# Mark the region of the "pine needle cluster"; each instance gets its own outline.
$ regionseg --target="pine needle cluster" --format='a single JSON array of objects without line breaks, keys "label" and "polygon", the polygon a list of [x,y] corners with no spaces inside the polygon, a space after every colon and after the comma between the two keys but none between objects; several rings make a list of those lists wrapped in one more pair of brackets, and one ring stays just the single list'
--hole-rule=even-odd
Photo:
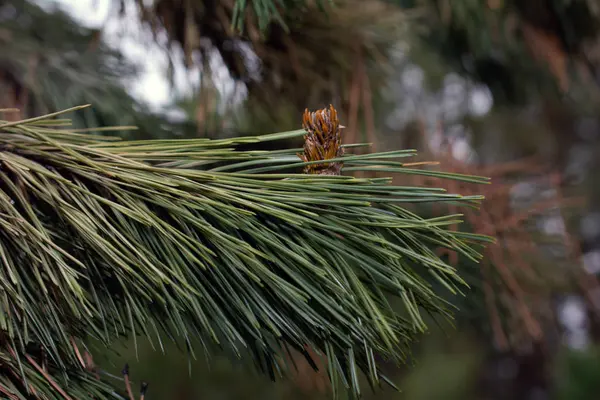
[{"label": "pine needle cluster", "polygon": [[[88,359],[100,348],[90,348],[92,341],[105,349],[125,337],[151,341],[159,350],[165,340],[185,341],[190,357],[218,352],[253,360],[258,368],[273,378],[285,374],[290,348],[310,357],[306,347],[325,359],[334,394],[346,386],[355,397],[360,395],[359,374],[364,373],[373,387],[387,380],[378,367],[376,355],[402,362],[414,336],[427,329],[423,314],[450,319],[452,307],[432,289],[431,281],[441,282],[450,292],[459,293],[466,287],[454,268],[441,260],[432,249],[443,246],[476,261],[481,257],[472,245],[489,239],[446,228],[460,221],[460,214],[423,219],[402,206],[414,202],[445,202],[474,207],[481,197],[445,193],[441,189],[392,185],[389,178],[362,178],[329,174],[297,173],[325,163],[294,147],[267,151],[239,149],[243,145],[335,133],[332,137],[338,149],[326,152],[341,170],[369,170],[384,166],[383,170],[486,183],[484,179],[406,167],[401,160],[416,153],[410,149],[358,155],[340,152],[358,145],[340,145],[334,108],[305,116],[305,127],[313,129],[221,140],[198,139],[125,141],[71,129],[59,113],[14,122],[0,121],[0,391],[10,399],[46,398],[51,399],[114,398],[115,391]],[[402,310],[391,307],[391,299],[401,299]]]}]

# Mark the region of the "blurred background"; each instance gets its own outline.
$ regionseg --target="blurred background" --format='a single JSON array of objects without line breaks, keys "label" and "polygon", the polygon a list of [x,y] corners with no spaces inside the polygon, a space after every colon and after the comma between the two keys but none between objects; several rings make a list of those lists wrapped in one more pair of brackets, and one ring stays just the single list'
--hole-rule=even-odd
[{"label": "blurred background", "polygon": [[[222,137],[276,132],[300,128],[302,111],[333,104],[341,114],[346,143],[369,141],[376,150],[416,148],[421,161],[438,161],[442,170],[492,177],[492,184],[484,186],[404,176],[394,177],[400,184],[436,186],[464,194],[484,194],[486,199],[481,210],[466,210],[464,229],[495,236],[499,242],[485,250],[485,261],[478,266],[451,254],[441,254],[458,269],[472,287],[465,297],[448,299],[458,306],[454,325],[430,323],[431,331],[420,339],[407,366],[386,365],[386,371],[403,392],[365,390],[365,398],[421,400],[430,399],[492,400],[509,399],[597,399],[600,392],[600,288],[596,280],[600,270],[600,143],[600,3],[596,0],[291,0],[248,0],[241,14],[234,0],[0,0],[0,108],[20,108],[11,118],[23,118],[91,102],[93,107],[71,116],[77,126],[137,125],[139,130],[119,133],[127,138]],[[150,382],[147,399],[293,399],[328,398],[326,376],[299,362],[293,379],[274,383],[256,374],[251,367],[219,358],[190,360],[175,346],[166,346],[166,355],[142,339],[136,348],[131,341],[95,361],[117,376],[125,361],[130,364],[132,380]],[[423,216],[457,211],[442,206],[412,207]]]}]

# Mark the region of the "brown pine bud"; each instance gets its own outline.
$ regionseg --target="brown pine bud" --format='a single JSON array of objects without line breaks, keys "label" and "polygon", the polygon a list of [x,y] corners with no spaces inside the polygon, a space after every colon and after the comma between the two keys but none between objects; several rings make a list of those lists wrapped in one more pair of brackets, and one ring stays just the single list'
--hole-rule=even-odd
[{"label": "brown pine bud", "polygon": [[[341,141],[341,129],[335,108],[331,104],[329,109],[323,109],[312,112],[305,110],[303,117],[303,127],[306,131],[303,155],[299,153],[299,157],[305,162],[316,161],[323,161],[341,157],[344,153]],[[332,162],[330,163],[320,163],[307,165],[304,169],[304,173],[308,174],[331,175],[340,175],[343,162]]]}]

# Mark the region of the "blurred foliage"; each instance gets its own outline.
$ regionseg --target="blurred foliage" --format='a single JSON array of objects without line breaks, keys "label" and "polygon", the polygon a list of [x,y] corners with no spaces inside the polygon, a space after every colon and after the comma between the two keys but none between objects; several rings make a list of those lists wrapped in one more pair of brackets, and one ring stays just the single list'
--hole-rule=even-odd
[{"label": "blurred foliage", "polygon": [[149,107],[131,96],[125,85],[139,74],[139,70],[119,52],[108,46],[101,38],[101,32],[80,26],[69,16],[57,10],[49,12],[26,0],[0,0],[0,88],[3,94],[0,100],[0,108],[19,108],[22,116],[38,115],[57,111],[81,104],[93,103],[94,107],[69,116],[77,128],[108,126],[137,126],[139,131],[125,130],[130,138],[144,137],[187,136],[194,132],[192,124],[170,120],[162,116],[148,111]]},{"label": "blurred foliage", "polygon": [[[452,338],[439,335],[427,337],[419,347],[423,350],[418,352],[418,359],[414,368],[402,380],[403,394],[396,397],[408,400],[457,400],[473,398],[477,382],[480,378],[478,371],[481,367],[483,360],[480,344],[472,338],[470,334],[466,333],[464,335]],[[432,382],[432,377],[435,377],[435,383]],[[465,328],[464,332],[469,332]]]},{"label": "blurred foliage", "polygon": [[493,91],[497,104],[525,104],[529,99],[570,92],[574,94],[583,87],[596,86],[600,80],[600,8],[595,0],[492,0],[470,1],[430,0],[389,0],[407,10],[420,9],[421,37],[425,46],[444,59],[446,64],[486,84]]},{"label": "blurred foliage", "polygon": [[600,363],[600,350],[597,346],[584,351],[578,350],[565,350],[561,355],[561,360],[555,372],[556,376],[556,399],[561,400],[586,400],[594,398],[596,393],[600,392],[600,368],[598,367]]},{"label": "blurred foliage", "polygon": [[[429,158],[440,160],[444,167],[456,173],[467,174],[477,171],[491,177],[491,184],[481,190],[487,200],[478,210],[465,210],[465,219],[470,230],[497,238],[497,243],[485,249],[485,261],[480,265],[474,265],[453,252],[448,253],[449,262],[460,270],[465,277],[472,276],[470,283],[474,291],[459,307],[462,311],[458,318],[470,319],[468,311],[479,306],[486,310],[478,316],[486,315],[489,335],[497,348],[503,351],[521,348],[526,344],[555,339],[556,332],[552,327],[554,323],[553,297],[555,293],[570,290],[581,292],[599,287],[597,279],[581,270],[572,270],[571,265],[580,263],[580,248],[564,223],[565,211],[586,205],[583,198],[563,195],[561,185],[561,174],[553,170],[552,166],[542,163],[534,158],[481,167],[458,161],[446,149]],[[471,184],[442,184],[450,192],[457,191],[468,193],[475,188]],[[418,177],[412,183],[421,186],[434,186],[440,184],[437,180]],[[547,232],[543,228],[548,223],[559,224],[560,230]],[[442,211],[436,204],[433,213],[456,211],[452,205]],[[481,326],[481,319],[476,317],[470,320],[476,327]]]},{"label": "blurred foliage", "polygon": [[[165,354],[152,350],[148,344],[140,344],[138,360],[133,346],[114,346],[119,356],[103,357],[97,359],[112,373],[118,375],[124,363],[129,363],[132,377],[135,383],[143,379],[150,382],[149,398],[160,399],[186,400],[199,398],[206,399],[287,399],[298,400],[319,399],[324,400],[331,399],[331,394],[322,386],[315,385],[316,378],[312,375],[304,376],[295,375],[292,381],[271,382],[266,377],[256,374],[254,370],[244,363],[233,363],[221,357],[212,358],[209,365],[203,358],[189,364],[182,363],[176,349],[171,345],[167,346]],[[481,349],[469,334],[462,337],[448,337],[437,333],[427,336],[416,350],[418,361],[413,365],[392,371],[390,377],[401,389],[401,393],[391,389],[376,390],[365,390],[362,397],[366,400],[430,400],[456,400],[472,398],[479,377],[477,371],[483,361]],[[435,384],[430,384],[433,373],[436,378]],[[307,378],[314,381],[306,382]]]},{"label": "blurred foliage", "polygon": [[[287,29],[286,16],[291,12],[304,9],[308,6],[314,4],[323,11],[324,5],[328,2],[331,4],[335,0],[315,0],[314,2],[303,0],[235,0],[235,4],[232,19],[232,25],[239,30],[243,32],[245,22],[249,15],[256,17],[259,30],[265,30],[270,23],[275,22]],[[248,12],[250,10],[252,14]]]},{"label": "blurred foliage", "polygon": [[[232,28],[232,20],[241,1],[196,0],[184,2],[169,0],[157,0],[149,2],[138,1],[138,14],[159,38],[159,33],[166,32],[171,44],[181,47],[186,66],[203,65],[206,59],[216,53],[234,80],[247,88],[248,94],[247,109],[258,123],[276,124],[282,129],[290,129],[297,123],[289,117],[299,114],[305,107],[314,108],[324,106],[332,102],[344,113],[348,108],[352,89],[360,79],[369,81],[370,90],[374,90],[385,82],[385,78],[390,71],[387,64],[387,51],[402,38],[406,28],[404,13],[396,7],[381,1],[347,0],[334,2],[334,7],[327,2],[308,1],[301,7],[286,8],[281,14],[285,25],[275,22],[265,25],[263,20],[250,11],[244,15],[245,23],[242,32]],[[289,3],[270,1],[277,4],[282,11]],[[297,5],[305,2],[297,1],[289,4]],[[250,2],[256,5],[267,1]],[[128,0],[119,0],[124,4],[129,4]],[[177,57],[178,52],[172,52],[173,57]]]}]

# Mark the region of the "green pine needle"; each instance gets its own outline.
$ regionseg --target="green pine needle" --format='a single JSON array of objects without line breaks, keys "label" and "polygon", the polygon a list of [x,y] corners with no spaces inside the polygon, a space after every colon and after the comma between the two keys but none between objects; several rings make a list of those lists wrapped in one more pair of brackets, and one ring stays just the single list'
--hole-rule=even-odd
[{"label": "green pine needle", "polygon": [[[112,398],[112,389],[82,367],[83,344],[93,339],[108,347],[122,337],[144,336],[160,343],[166,337],[203,343],[205,352],[219,351],[239,356],[250,356],[261,370],[273,376],[286,365],[284,347],[303,351],[308,345],[327,358],[331,382],[347,382],[353,396],[360,395],[358,371],[362,371],[374,386],[385,380],[378,367],[374,354],[402,362],[413,337],[426,329],[422,311],[441,317],[451,317],[449,306],[432,288],[431,282],[438,282],[455,294],[466,288],[454,268],[442,261],[433,250],[442,245],[476,261],[481,257],[470,245],[473,241],[486,242],[489,238],[457,233],[446,228],[460,221],[460,214],[424,220],[403,207],[404,203],[451,201],[465,205],[475,205],[481,198],[448,194],[439,189],[392,185],[391,179],[294,174],[304,166],[292,148],[273,151],[240,151],[238,145],[303,136],[303,131],[221,140],[206,139],[126,141],[77,133],[51,123],[57,114],[15,122],[0,121],[0,248],[2,292],[0,298],[1,360],[0,384],[18,398],[26,398],[27,391],[43,393],[50,399],[63,399],[56,386],[73,398]],[[372,170],[426,175],[484,183],[488,180],[404,167],[400,160],[416,153],[407,150],[365,155],[348,155],[342,158],[349,171]],[[405,309],[392,309],[390,298],[400,299]],[[41,374],[33,364],[43,365],[47,373]]]}]

